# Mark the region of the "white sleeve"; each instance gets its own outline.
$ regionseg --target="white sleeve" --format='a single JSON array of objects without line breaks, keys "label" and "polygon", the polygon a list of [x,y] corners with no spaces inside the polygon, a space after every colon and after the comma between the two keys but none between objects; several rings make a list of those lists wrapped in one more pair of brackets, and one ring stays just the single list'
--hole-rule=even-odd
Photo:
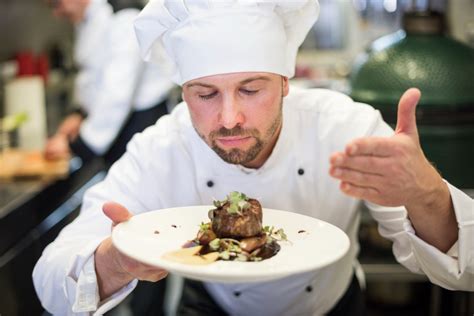
[{"label": "white sleeve", "polygon": [[367,202],[367,204],[373,217],[379,224],[379,231],[381,235],[393,241],[393,252],[397,260],[413,272],[426,274],[432,283],[448,289],[470,291],[474,291],[474,201],[468,196],[448,183],[454,207],[459,229],[459,239],[448,252],[444,253],[421,239],[416,235],[413,227],[407,217],[407,213],[404,207],[392,208],[378,206]]},{"label": "white sleeve", "polygon": [[[451,196],[459,228],[459,239],[447,253],[443,253],[433,246],[420,239],[415,233],[413,226],[407,216],[407,210],[403,207],[384,207],[366,202],[372,216],[379,223],[379,231],[382,236],[393,241],[393,253],[398,261],[413,272],[427,275],[431,282],[448,289],[474,291],[474,200],[447,182]],[[391,136],[393,132],[386,123],[381,120],[370,133],[377,136]]]},{"label": "white sleeve", "polygon": [[44,308],[55,315],[68,315],[74,312],[92,312],[103,313],[116,305],[133,290],[136,282],[131,283],[103,302],[98,302],[97,285],[93,256],[96,249],[103,240],[110,236],[111,230],[111,221],[102,213],[102,205],[107,201],[114,201],[120,203],[133,213],[139,213],[161,206],[155,200],[151,201],[154,196],[142,188],[156,187],[153,178],[148,176],[150,167],[143,162],[143,153],[139,152],[138,142],[132,142],[128,147],[128,151],[110,170],[105,180],[89,189],[85,194],[81,211],[78,217],[70,224],[63,229],[54,242],[47,246],[33,271],[33,279],[36,291]]},{"label": "white sleeve", "polygon": [[114,15],[112,8],[105,0],[94,0],[87,7],[83,21],[76,26],[75,31],[74,59],[80,69],[75,79],[74,86],[74,102],[82,107],[82,108],[87,113],[97,91],[98,81],[97,70],[100,69],[102,62],[102,55],[97,51],[104,43],[106,38],[108,27]]},{"label": "white sleeve", "polygon": [[105,43],[98,48],[105,50],[96,54],[103,56],[102,62],[97,70],[97,75],[94,97],[89,100],[90,104],[86,105],[88,115],[81,126],[80,135],[84,142],[95,154],[100,155],[106,152],[115,139],[132,109],[132,105],[135,87],[141,75],[143,64],[140,57],[138,47],[133,29],[133,20],[138,12],[137,10],[123,10],[115,15],[109,24]]}]

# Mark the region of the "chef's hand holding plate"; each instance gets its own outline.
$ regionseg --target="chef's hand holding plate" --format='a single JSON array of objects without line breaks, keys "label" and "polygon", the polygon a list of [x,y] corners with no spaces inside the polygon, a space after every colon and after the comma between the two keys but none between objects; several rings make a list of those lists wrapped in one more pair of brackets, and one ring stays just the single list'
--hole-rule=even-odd
[{"label": "chef's hand holding plate", "polygon": [[[347,145],[344,152],[338,152],[331,155],[330,160],[330,175],[340,180],[340,189],[347,195],[385,206],[405,206],[409,216],[418,236],[443,251],[447,251],[457,239],[457,225],[448,187],[436,170],[427,159],[421,149],[416,122],[416,107],[421,95],[420,90],[412,88],[406,91],[399,101],[397,123],[394,136],[388,137],[365,137],[354,140]],[[450,232],[445,235],[438,230],[445,229]]]},{"label": "chef's hand holding plate", "polygon": [[[100,244],[95,253],[95,266],[101,300],[108,297],[133,280],[136,279],[154,282],[158,281],[166,277],[168,272],[162,269],[141,263],[124,255],[113,245],[111,237],[109,237]],[[103,204],[103,213],[112,220],[112,228],[119,223],[129,220],[133,215],[123,206],[117,203],[111,202]]]}]

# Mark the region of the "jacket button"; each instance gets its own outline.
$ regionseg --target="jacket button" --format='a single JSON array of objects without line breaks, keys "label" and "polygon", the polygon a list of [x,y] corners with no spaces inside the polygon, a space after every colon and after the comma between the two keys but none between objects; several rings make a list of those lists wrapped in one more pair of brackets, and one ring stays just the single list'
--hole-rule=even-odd
[{"label": "jacket button", "polygon": [[239,291],[234,291],[234,295],[235,297],[239,297],[241,294],[241,292]]},{"label": "jacket button", "polygon": [[208,187],[213,187],[214,186],[214,182],[212,180],[208,180],[210,181],[206,181],[208,182],[206,183]]},{"label": "jacket button", "polygon": [[312,286],[308,285],[310,286],[307,286],[305,290],[307,291],[305,292],[312,292],[313,289]]},{"label": "jacket button", "polygon": [[305,169],[299,168],[298,170],[298,174],[301,175],[303,175],[305,171],[303,170]]}]

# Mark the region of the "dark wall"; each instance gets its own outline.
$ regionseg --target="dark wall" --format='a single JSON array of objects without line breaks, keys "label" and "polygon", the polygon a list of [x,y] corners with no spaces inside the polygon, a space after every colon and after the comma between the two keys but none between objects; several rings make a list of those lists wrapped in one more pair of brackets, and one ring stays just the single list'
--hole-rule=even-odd
[{"label": "dark wall", "polygon": [[58,46],[65,51],[71,51],[73,43],[73,28],[67,23],[54,18],[44,0],[0,0],[0,62],[13,58],[16,52],[26,50],[31,51],[36,54],[48,52],[54,45]]}]

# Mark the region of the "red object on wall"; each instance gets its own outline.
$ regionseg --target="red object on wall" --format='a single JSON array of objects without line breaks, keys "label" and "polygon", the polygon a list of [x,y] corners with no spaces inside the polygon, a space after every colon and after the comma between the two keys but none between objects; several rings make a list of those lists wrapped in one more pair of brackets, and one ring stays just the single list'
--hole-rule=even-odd
[{"label": "red object on wall", "polygon": [[36,71],[35,58],[32,52],[30,52],[24,51],[26,52],[21,52],[17,53],[16,58],[16,60],[18,64],[18,69],[17,76],[21,77],[22,76],[29,76],[34,75]]},{"label": "red object on wall", "polygon": [[47,54],[42,54],[36,57],[32,52],[28,51],[24,51],[16,54],[16,59],[18,66],[17,77],[29,76],[36,75],[40,75],[43,79],[46,84],[48,78],[49,72],[49,60]]},{"label": "red object on wall", "polygon": [[49,60],[47,55],[46,54],[42,54],[37,58],[36,63],[36,73],[42,77],[45,83],[47,82],[49,73]]}]

